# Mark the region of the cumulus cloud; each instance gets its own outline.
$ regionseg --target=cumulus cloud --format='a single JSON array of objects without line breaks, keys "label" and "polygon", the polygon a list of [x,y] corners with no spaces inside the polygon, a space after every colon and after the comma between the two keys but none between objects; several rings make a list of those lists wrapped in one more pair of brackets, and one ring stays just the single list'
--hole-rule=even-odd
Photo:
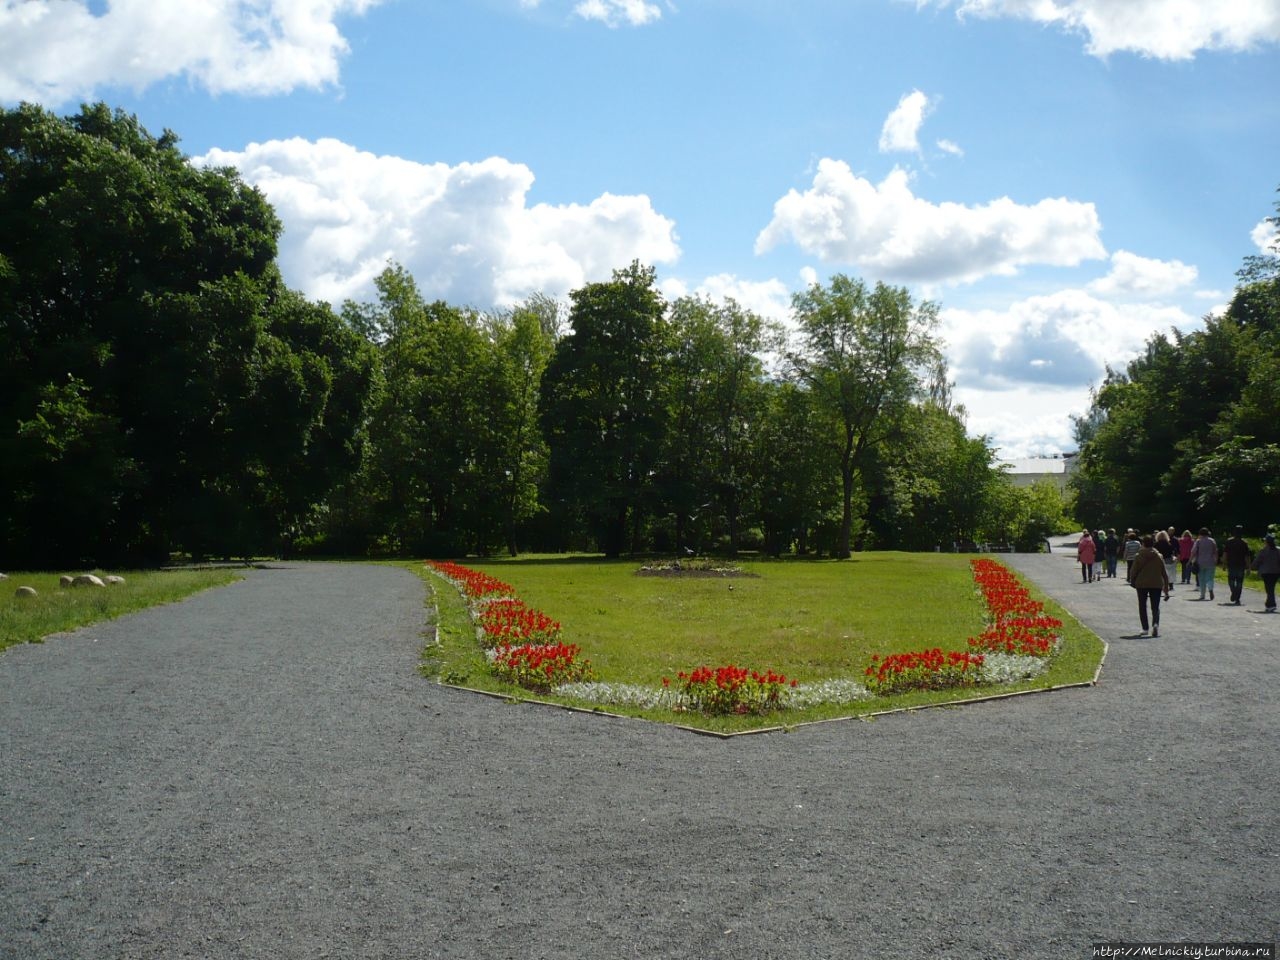
[{"label": "cumulus cloud", "polygon": [[1251,239],[1261,253],[1265,255],[1280,252],[1280,225],[1275,218],[1268,218],[1259,222],[1250,233]]},{"label": "cumulus cloud", "polygon": [[1087,36],[1087,52],[1101,58],[1122,50],[1156,58],[1174,60],[1190,59],[1200,50],[1248,50],[1264,45],[1280,43],[1280,4],[1272,0],[1052,0],[915,0],[917,6],[955,6],[959,16],[1008,17],[1055,25]]},{"label": "cumulus cloud", "polygon": [[98,14],[86,0],[0,0],[0,101],[30,100],[51,106],[91,97],[98,87],[110,84],[141,89],[165,78],[183,76],[215,93],[275,94],[301,87],[318,88],[338,81],[340,60],[349,48],[336,23],[341,16],[362,14],[382,0],[205,0],[199,3],[170,3],[151,0],[115,0]]},{"label": "cumulus cloud", "polygon": [[624,24],[631,26],[642,26],[658,20],[662,15],[661,8],[644,0],[583,0],[574,6],[574,13],[584,19],[598,21],[612,28]]},{"label": "cumulus cloud", "polygon": [[1089,385],[1059,386],[1039,384],[1017,386],[1001,391],[979,390],[957,385],[953,391],[953,399],[965,407],[967,428],[970,435],[985,435],[993,438],[999,457],[1007,459],[1041,456],[1076,450],[1069,416],[1085,414],[1090,406]]},{"label": "cumulus cloud", "polygon": [[537,291],[561,297],[584,283],[605,278],[634,259],[653,264],[675,262],[680,252],[673,222],[654,210],[648,197],[604,194],[585,204],[528,206],[527,195],[535,178],[527,166],[496,157],[459,165],[427,164],[364,152],[337,140],[308,141],[297,138],[250,145],[240,152],[215,150],[195,160],[196,164],[235,167],[271,201],[284,225],[278,260],[287,282],[309,296],[335,303],[372,297],[372,280],[392,258],[410,270],[425,296],[483,307],[510,305]]},{"label": "cumulus cloud", "polygon": [[1193,284],[1198,276],[1197,268],[1177,260],[1169,261],[1145,258],[1123,250],[1118,250],[1111,257],[1112,269],[1106,276],[1088,284],[1089,291],[1107,297],[1123,297],[1154,298],[1167,295]]},{"label": "cumulus cloud", "polygon": [[918,134],[924,120],[932,109],[929,98],[919,90],[914,90],[901,97],[897,106],[888,116],[883,125],[879,140],[879,151],[884,152],[911,152],[918,153],[920,149]]},{"label": "cumulus cloud", "polygon": [[946,341],[948,361],[957,383],[971,389],[1003,391],[1031,385],[1047,385],[1065,388],[1100,381],[1107,365],[1122,366],[1143,350],[1150,335],[1175,327],[1187,331],[1199,321],[1178,307],[1144,304],[1117,304],[1096,298],[1085,290],[1065,290],[1012,303],[1006,310],[971,310],[944,308],[940,314],[940,336]]},{"label": "cumulus cloud", "polygon": [[942,151],[953,156],[960,157],[964,157],[964,150],[959,145],[948,139],[939,139],[936,143],[937,148]]},{"label": "cumulus cloud", "polygon": [[787,241],[826,262],[856,265],[880,278],[920,282],[970,282],[989,275],[1012,275],[1023,265],[1075,266],[1084,260],[1107,256],[1099,236],[1101,225],[1094,204],[1049,198],[1027,207],[1004,197],[975,207],[949,202],[935,204],[913,195],[908,174],[897,168],[878,184],[855,175],[844,161],[822,159],[811,188],[802,193],[792,190],[775,203],[773,219],[756,238],[755,251],[762,254]]}]

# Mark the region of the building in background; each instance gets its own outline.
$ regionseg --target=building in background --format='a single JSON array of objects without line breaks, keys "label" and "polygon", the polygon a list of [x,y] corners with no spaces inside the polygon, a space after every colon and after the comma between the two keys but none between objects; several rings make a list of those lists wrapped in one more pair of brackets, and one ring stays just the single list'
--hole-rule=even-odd
[{"label": "building in background", "polygon": [[1030,486],[1042,479],[1052,480],[1059,488],[1065,492],[1068,480],[1076,468],[1078,454],[1073,452],[1049,457],[1024,458],[1005,461],[1002,464],[1015,486],[1022,487]]}]

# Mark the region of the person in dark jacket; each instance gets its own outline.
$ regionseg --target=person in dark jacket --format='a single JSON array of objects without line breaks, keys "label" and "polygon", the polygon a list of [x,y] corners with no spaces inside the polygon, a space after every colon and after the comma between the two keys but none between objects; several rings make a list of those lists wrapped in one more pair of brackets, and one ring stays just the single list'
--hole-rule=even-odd
[{"label": "person in dark jacket", "polygon": [[[1171,585],[1163,558],[1153,547],[1153,537],[1144,536],[1137,554],[1129,565],[1128,581],[1137,591],[1140,621],[1142,628],[1141,636],[1159,636],[1160,612],[1160,598],[1168,599]],[[1151,608],[1150,625],[1148,619],[1148,603]]]},{"label": "person in dark jacket", "polygon": [[1272,614],[1277,613],[1277,605],[1275,589],[1277,581],[1280,577],[1280,549],[1277,549],[1275,534],[1267,533],[1264,545],[1259,551],[1253,562],[1253,568],[1262,578],[1266,594],[1265,609],[1267,613]]},{"label": "person in dark jacket", "polygon": [[1234,530],[1233,536],[1224,543],[1222,553],[1225,563],[1230,594],[1230,604],[1240,606],[1245,575],[1253,556],[1251,549],[1243,537],[1243,526],[1237,525]]},{"label": "person in dark jacket", "polygon": [[1116,578],[1117,566],[1121,543],[1114,529],[1108,529],[1104,544],[1104,555],[1106,563],[1107,578]]}]

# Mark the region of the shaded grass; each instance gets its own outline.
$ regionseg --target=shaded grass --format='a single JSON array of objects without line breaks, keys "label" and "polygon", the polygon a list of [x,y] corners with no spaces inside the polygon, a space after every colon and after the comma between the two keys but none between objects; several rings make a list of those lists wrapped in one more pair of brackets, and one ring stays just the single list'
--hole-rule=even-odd
[{"label": "shaded grass", "polygon": [[[113,571],[124,577],[126,583],[100,588],[59,588],[59,573],[37,572],[10,573],[0,592],[0,650],[23,642],[38,642],[48,636],[184,598],[194,593],[241,579],[236,570],[197,568],[169,571]],[[34,598],[17,598],[14,593],[20,584],[34,587],[39,595]]]},{"label": "shaded grass", "polygon": [[[933,648],[961,650],[985,625],[985,608],[973,582],[967,555],[866,553],[850,561],[763,561],[742,563],[746,578],[690,578],[637,576],[637,561],[538,557],[465,563],[510,583],[522,600],[562,622],[562,640],[579,645],[601,681],[655,686],[682,670],[730,663],[758,670],[771,669],[803,682],[832,678],[862,679],[872,656]],[[1064,620],[1062,647],[1044,676],[1019,684],[877,697],[865,703],[791,710],[761,717],[741,716],[710,718],[684,713],[611,707],[606,710],[725,732],[838,717],[1092,680],[1103,651],[1102,641],[1031,586],[1050,614]],[[418,564],[413,566],[432,586],[442,621],[450,624],[430,656],[441,679],[519,698],[528,693],[499,682],[488,671],[458,592]]]}]

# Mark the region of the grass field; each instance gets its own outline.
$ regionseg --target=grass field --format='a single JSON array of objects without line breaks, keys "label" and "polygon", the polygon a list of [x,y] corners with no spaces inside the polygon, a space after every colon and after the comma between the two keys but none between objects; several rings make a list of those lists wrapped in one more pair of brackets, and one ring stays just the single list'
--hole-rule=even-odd
[{"label": "grass field", "polygon": [[[598,558],[529,557],[464,564],[510,583],[521,599],[562,623],[562,641],[580,646],[600,681],[654,686],[703,664],[714,667],[729,663],[762,671],[770,669],[805,683],[838,677],[860,681],[872,656],[928,649],[963,650],[985,624],[985,607],[975,588],[966,555],[883,553],[860,554],[850,561],[783,560],[741,563],[743,577],[704,579],[638,575],[635,560],[605,561]],[[1085,682],[1093,677],[1103,650],[1101,640],[1032,588],[1049,613],[1064,620],[1063,645],[1046,674],[1015,686],[915,693],[850,705],[820,707],[759,717],[704,718],[636,708],[611,710],[728,732],[952,700],[981,694]],[[489,676],[462,601],[450,585],[415,566],[434,591],[439,611],[440,644],[428,652],[432,669],[446,681],[514,696],[528,695]]]},{"label": "grass field", "polygon": [[[37,572],[13,572],[0,585],[0,650],[19,643],[38,641],[47,636],[157,605],[181,599],[201,590],[226,584],[240,578],[236,571],[227,569],[185,569],[170,571],[111,571],[122,576],[126,582],[104,588],[59,588],[59,573]],[[14,595],[20,585],[32,586],[39,594],[34,598],[19,598]]]}]

